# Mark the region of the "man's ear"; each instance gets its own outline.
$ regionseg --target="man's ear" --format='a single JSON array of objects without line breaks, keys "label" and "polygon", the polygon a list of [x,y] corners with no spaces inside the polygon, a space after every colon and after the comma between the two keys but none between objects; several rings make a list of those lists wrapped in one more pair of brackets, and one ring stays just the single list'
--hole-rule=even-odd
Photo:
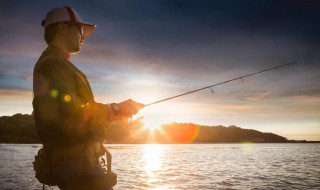
[{"label": "man's ear", "polygon": [[64,35],[67,34],[67,33],[69,29],[69,27],[67,26],[68,25],[62,22],[61,22],[59,23],[58,24],[57,29],[57,33],[62,34],[60,35]]}]

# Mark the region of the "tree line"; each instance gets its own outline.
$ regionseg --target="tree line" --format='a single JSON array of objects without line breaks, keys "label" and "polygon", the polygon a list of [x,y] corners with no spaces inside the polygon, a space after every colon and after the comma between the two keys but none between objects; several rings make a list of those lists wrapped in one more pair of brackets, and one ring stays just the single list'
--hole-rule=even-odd
[{"label": "tree line", "polygon": [[256,130],[248,129],[243,129],[234,125],[226,127],[221,125],[217,126],[201,126],[196,124],[190,123],[178,123],[174,122],[169,124],[165,124],[156,129],[152,130],[146,127],[142,124],[137,124],[133,122],[134,127],[119,127],[122,125],[111,125],[107,133],[109,141],[112,143],[162,143],[166,144],[189,143],[240,143],[244,142],[265,143],[280,143],[289,142],[286,138],[272,133],[264,133]]},{"label": "tree line", "polygon": [[[267,143],[276,143],[289,142],[286,138],[272,133],[265,133],[255,130],[249,129],[245,129],[235,126],[202,126],[190,123],[173,123],[165,124],[153,130],[145,126],[143,122],[143,118],[139,118],[128,124],[126,120],[116,119],[107,127],[107,136],[106,143],[132,143],[136,144],[151,143],[217,143],[239,143],[244,142]],[[33,116],[25,114],[16,114],[12,116],[4,116],[0,117],[0,143],[40,143],[40,141],[36,131]]]}]

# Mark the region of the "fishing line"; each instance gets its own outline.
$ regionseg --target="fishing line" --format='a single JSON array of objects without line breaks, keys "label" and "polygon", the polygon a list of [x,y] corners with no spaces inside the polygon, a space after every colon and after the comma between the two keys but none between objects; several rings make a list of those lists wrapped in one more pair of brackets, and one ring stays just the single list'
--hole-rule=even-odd
[{"label": "fishing line", "polygon": [[276,66],[271,68],[266,69],[253,73],[242,76],[225,81],[219,83],[204,87],[194,90],[187,92],[174,96],[160,100],[147,104],[144,105],[144,107],[156,104],[162,102],[166,101],[183,96],[189,94],[206,89],[211,88],[211,92],[214,93],[212,87],[224,84],[237,80],[241,79],[242,80],[247,77],[252,76],[257,74],[266,72],[272,70],[287,66],[293,64],[297,62],[292,62],[285,64]]}]

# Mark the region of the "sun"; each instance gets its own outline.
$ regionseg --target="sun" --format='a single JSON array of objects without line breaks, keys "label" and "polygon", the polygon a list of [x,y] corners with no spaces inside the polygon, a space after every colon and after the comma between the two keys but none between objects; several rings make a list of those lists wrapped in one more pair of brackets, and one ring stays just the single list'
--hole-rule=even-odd
[{"label": "sun", "polygon": [[156,121],[157,120],[153,120],[146,118],[144,118],[144,127],[148,129],[153,132],[154,131],[157,129],[159,129],[161,124]]},{"label": "sun", "polygon": [[147,124],[149,123],[145,123],[145,127],[151,130],[152,131],[157,130],[155,129],[159,129],[159,125],[151,123]]},{"label": "sun", "polygon": [[157,109],[150,110],[149,106],[147,109],[143,109],[139,114],[140,115],[135,116],[135,118],[139,117],[142,118],[141,121],[142,125],[144,129],[148,129],[152,132],[160,128],[163,123],[163,117],[160,116]]},{"label": "sun", "polygon": [[141,127],[141,128],[149,130],[150,132],[154,132],[155,130],[160,129],[161,124],[162,125],[158,120],[151,118],[147,118],[143,116],[137,116],[133,118],[132,118],[130,122],[132,122],[131,125],[132,129],[134,128],[136,129]]}]

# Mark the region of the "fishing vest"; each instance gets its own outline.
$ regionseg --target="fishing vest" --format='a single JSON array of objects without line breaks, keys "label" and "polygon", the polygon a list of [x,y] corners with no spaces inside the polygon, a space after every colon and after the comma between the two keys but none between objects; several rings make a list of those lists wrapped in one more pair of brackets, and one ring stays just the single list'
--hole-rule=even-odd
[{"label": "fishing vest", "polygon": [[41,141],[44,146],[35,157],[34,166],[36,173],[36,177],[41,183],[51,185],[57,184],[64,174],[69,173],[70,176],[83,174],[87,173],[97,165],[101,156],[108,152],[102,144],[105,138],[105,128],[111,120],[109,110],[105,105],[95,102],[90,85],[85,75],[66,58],[64,53],[58,48],[54,46],[49,46],[42,54],[34,67],[33,88],[34,96],[33,100],[34,116],[36,128]]}]

